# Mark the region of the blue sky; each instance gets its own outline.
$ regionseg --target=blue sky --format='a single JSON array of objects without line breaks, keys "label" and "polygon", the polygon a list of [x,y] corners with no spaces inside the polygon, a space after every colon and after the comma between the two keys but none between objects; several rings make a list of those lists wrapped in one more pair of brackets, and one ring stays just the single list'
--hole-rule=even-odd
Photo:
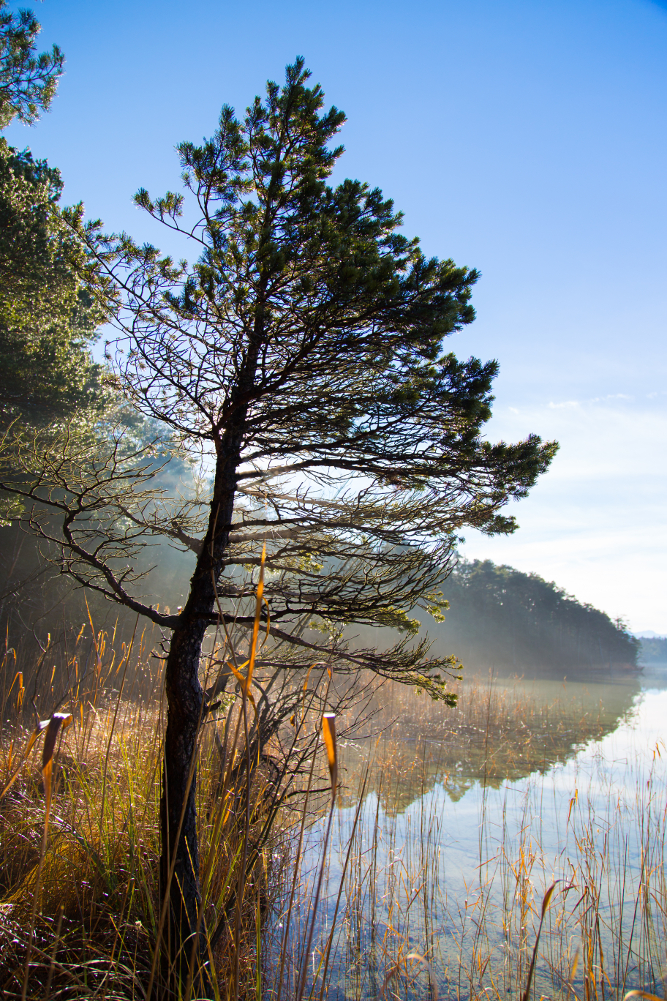
[{"label": "blue sky", "polygon": [[301,53],[330,100],[349,116],[340,138],[347,148],[336,172],[380,186],[405,214],[405,232],[420,236],[425,251],[481,270],[474,301],[479,319],[450,342],[458,354],[499,359],[495,413],[488,435],[512,439],[534,432],[561,440],[561,450],[551,470],[515,512],[522,528],[512,537],[493,540],[468,531],[463,552],[534,571],[612,614],[626,616],[632,628],[667,633],[667,448],[667,4],[644,0],[431,0],[318,3],[143,0],[141,4],[124,0],[48,0],[36,6],[45,46],[55,40],[66,51],[66,72],[51,112],[31,130],[15,124],[7,132],[10,143],[31,148],[63,171],[66,201],[84,200],[89,216],[101,216],[107,225],[165,245],[161,232],[131,204],[139,185],[159,194],[179,181],[175,143],[211,134],[223,102],[243,109],[270,77],[281,81],[285,63]]}]

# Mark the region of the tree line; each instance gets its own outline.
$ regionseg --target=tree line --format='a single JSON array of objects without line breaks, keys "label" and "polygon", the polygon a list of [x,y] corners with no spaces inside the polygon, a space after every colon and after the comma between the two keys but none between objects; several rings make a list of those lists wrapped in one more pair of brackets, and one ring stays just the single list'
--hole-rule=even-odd
[{"label": "tree line", "polygon": [[648,663],[667,663],[667,637],[647,637],[641,639],[640,655],[642,660]]},{"label": "tree line", "polygon": [[561,588],[533,573],[527,574],[507,566],[499,566],[488,560],[461,561],[443,584],[443,594],[450,604],[445,623],[439,631],[440,643],[444,640],[454,648],[465,664],[474,667],[488,666],[514,671],[556,671],[571,675],[582,671],[633,668],[637,666],[640,644],[621,620],[614,620],[590,604],[581,602]]}]

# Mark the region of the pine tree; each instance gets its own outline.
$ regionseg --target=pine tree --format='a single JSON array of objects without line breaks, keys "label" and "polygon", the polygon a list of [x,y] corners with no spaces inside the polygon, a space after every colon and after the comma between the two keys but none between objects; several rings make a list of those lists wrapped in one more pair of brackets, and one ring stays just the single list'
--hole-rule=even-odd
[{"label": "pine tree", "polygon": [[[408,640],[418,627],[409,612],[418,605],[440,615],[438,584],[450,564],[461,526],[472,525],[489,533],[513,531],[516,523],[501,510],[510,498],[523,497],[554,455],[555,445],[533,436],[517,444],[488,444],[481,434],[490,415],[495,362],[461,361],[443,349],[445,337],[472,321],[471,291],[477,272],[423,255],[418,242],[400,234],[401,216],[380,191],[352,179],[333,187],[327,182],[343,148],[332,144],[345,118],[335,107],[323,112],[323,95],[297,58],[281,87],[269,81],[265,99],[256,98],[241,120],[225,106],[214,136],[200,145],[180,144],[184,191],[153,199],[142,189],[136,203],[183,238],[196,263],[179,262],[129,238],[89,239],[116,295],[119,333],[115,359],[118,384],[140,413],[163,426],[184,451],[201,459],[209,489],[172,502],[151,488],[151,470],[123,454],[122,439],[104,458],[70,438],[54,475],[59,487],[32,490],[32,500],[62,514],[63,534],[49,536],[62,547],[62,565],[80,581],[171,630],[166,666],[168,710],[162,811],[164,872],[175,855],[172,904],[177,942],[195,933],[199,897],[194,758],[207,699],[199,676],[202,644],[209,628],[224,626],[235,645],[252,626],[257,567],[265,544],[270,623],[261,661],[272,670],[306,667],[316,658],[353,673],[365,668],[448,697],[442,674],[456,658],[428,659],[428,643]],[[143,602],[133,581],[138,550],[155,535],[194,552],[195,566],[183,608],[174,613]],[[384,652],[351,649],[340,638],[340,628],[353,623],[394,626],[407,632],[407,639]],[[312,630],[318,625],[335,637],[327,643]],[[41,462],[33,449],[25,463]]]},{"label": "pine tree", "polygon": [[[59,171],[44,160],[36,160],[29,151],[13,148],[0,136],[0,432],[18,423],[44,427],[84,409],[100,410],[107,400],[100,366],[92,363],[88,348],[105,313],[98,287],[94,279],[95,262],[76,230],[80,230],[83,206],[62,210],[59,203],[63,185]],[[31,11],[8,12],[6,0],[0,0],[0,130],[15,119],[32,125],[51,104],[65,60],[58,46],[37,55],[36,42],[41,26]],[[20,504],[0,496],[0,525],[6,525],[20,510]],[[4,465],[11,476],[14,456],[5,448]]]},{"label": "pine tree", "polygon": [[48,109],[55,93],[59,78],[63,71],[64,57],[58,46],[54,45],[50,51],[36,55],[36,43],[41,27],[34,13],[26,9],[15,12],[9,12],[7,0],[0,0],[0,128],[5,128],[15,117],[27,124],[32,124],[38,119],[41,111]]},{"label": "pine tree", "polygon": [[[59,205],[63,184],[59,171],[44,160],[36,160],[28,150],[18,151],[0,137],[0,359],[3,367],[0,388],[0,422],[5,425],[18,417],[34,422],[49,420],[91,403],[99,393],[100,368],[91,364],[86,348],[103,315],[85,282],[92,265],[83,242],[76,235],[83,207],[62,211]],[[33,125],[50,106],[65,62],[58,45],[37,55],[36,44],[41,27],[32,11],[9,12],[6,0],[0,0],[0,130],[16,120]]]},{"label": "pine tree", "polygon": [[0,386],[0,422],[5,426],[18,417],[35,425],[73,414],[77,409],[100,406],[104,398],[101,367],[92,363],[88,348],[104,315],[88,280],[95,266],[77,232],[83,206],[62,210],[58,204],[63,186],[59,171],[43,160],[35,160],[29,150],[17,151],[0,138],[0,359],[3,365]]}]

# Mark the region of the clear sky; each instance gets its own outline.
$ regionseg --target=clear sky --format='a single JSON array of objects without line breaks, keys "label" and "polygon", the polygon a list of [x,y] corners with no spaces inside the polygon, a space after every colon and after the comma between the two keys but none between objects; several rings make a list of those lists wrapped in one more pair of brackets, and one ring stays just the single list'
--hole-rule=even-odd
[{"label": "clear sky", "polygon": [[532,431],[562,442],[552,469],[515,511],[521,527],[513,537],[493,539],[468,531],[463,553],[536,572],[611,614],[625,616],[633,629],[667,633],[667,350],[667,2],[634,0],[341,0],[337,2],[190,0],[47,0],[36,6],[44,45],[61,44],[67,68],[51,112],[35,127],[10,126],[8,139],[61,167],[67,202],[84,200],[88,216],[101,216],[109,230],[124,229],[165,246],[159,228],[132,206],[131,195],[142,185],[155,195],[179,183],[175,143],[211,134],[223,102],[243,110],[268,77],[281,81],[285,64],[301,53],[331,101],[349,115],[340,138],[347,150],[336,172],[378,185],[405,212],[405,233],[420,236],[425,252],[478,268],[483,273],[474,297],[479,319],[450,342],[458,354],[498,358],[501,367],[490,437],[516,439]]}]

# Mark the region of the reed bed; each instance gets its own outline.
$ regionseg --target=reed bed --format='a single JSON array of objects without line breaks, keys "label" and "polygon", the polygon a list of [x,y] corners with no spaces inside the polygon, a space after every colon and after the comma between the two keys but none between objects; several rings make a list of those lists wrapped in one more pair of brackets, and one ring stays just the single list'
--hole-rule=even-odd
[{"label": "reed bed", "polygon": [[[6,651],[0,753],[0,996],[8,998],[84,998],[127,999],[198,996],[202,984],[178,984],[160,959],[159,820],[164,712],[161,663],[144,635],[114,646],[114,637],[95,630],[91,622],[79,634],[64,662],[29,666],[40,682],[32,691],[13,651]],[[206,990],[216,998],[256,996],[262,961],[257,935],[270,900],[272,871],[283,858],[269,838],[278,790],[276,780],[262,766],[253,770],[251,791],[238,765],[244,754],[240,701],[233,692],[218,699],[218,718],[203,726],[199,758],[198,805],[202,867],[202,922],[214,981]],[[41,746],[49,728],[29,721],[37,711],[60,723],[48,762]]]}]

